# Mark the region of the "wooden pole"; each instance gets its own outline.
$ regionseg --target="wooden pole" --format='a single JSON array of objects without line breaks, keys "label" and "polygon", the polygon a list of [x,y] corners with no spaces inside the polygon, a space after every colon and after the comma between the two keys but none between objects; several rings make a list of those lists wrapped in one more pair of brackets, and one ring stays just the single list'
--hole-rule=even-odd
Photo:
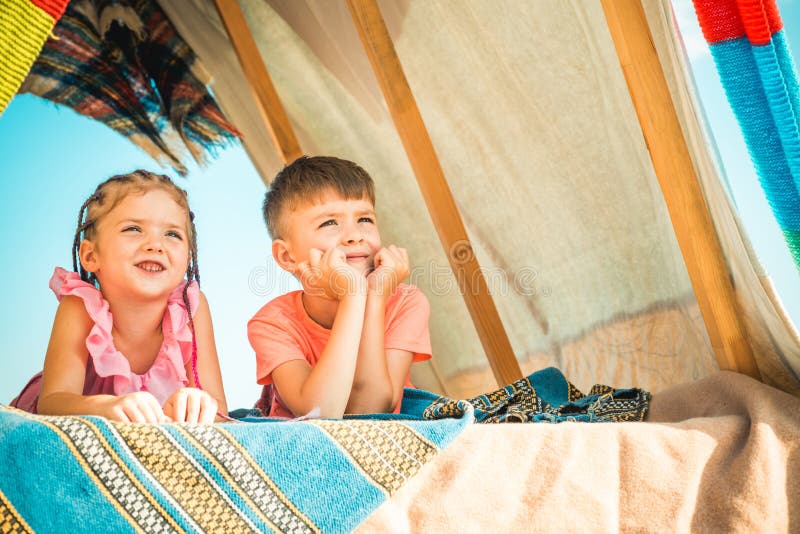
[{"label": "wooden pole", "polygon": [[289,163],[302,155],[302,151],[258,49],[237,0],[215,0],[216,7],[237,55],[245,75],[254,93],[258,107],[264,121],[268,126],[274,145],[284,163]]},{"label": "wooden pole", "polygon": [[347,0],[347,4],[378,81],[407,154],[441,242],[448,252],[448,259],[453,270],[495,377],[501,386],[512,382],[523,376],[475,256],[459,213],[421,116],[379,9],[374,0]]},{"label": "wooden pole", "polygon": [[761,380],[742,322],[720,244],[697,178],[657,53],[653,44],[641,0],[601,0],[609,28],[652,161],[709,336],[720,369],[733,370]]}]

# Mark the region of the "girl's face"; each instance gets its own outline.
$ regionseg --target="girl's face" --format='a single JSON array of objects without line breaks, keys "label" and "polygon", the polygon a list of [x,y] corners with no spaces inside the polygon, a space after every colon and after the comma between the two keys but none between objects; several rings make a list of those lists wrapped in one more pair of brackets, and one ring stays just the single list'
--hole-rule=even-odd
[{"label": "girl's face", "polygon": [[183,280],[189,261],[189,240],[186,211],[164,189],[154,189],[141,194],[129,194],[99,221],[94,242],[85,240],[81,243],[80,252],[81,261],[87,271],[94,272],[106,297],[121,296],[142,300],[167,297]]}]

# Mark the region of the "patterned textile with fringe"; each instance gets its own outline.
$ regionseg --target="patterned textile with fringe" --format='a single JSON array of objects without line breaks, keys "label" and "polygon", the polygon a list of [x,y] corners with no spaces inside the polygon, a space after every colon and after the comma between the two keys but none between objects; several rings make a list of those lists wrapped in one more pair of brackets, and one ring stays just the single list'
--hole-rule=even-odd
[{"label": "patterned textile with fringe", "polygon": [[209,80],[193,52],[178,34],[154,0],[72,0],[19,92],[32,93],[75,110],[108,126],[128,138],[162,164],[171,166],[183,176],[187,171],[182,161],[187,151],[199,163],[204,163],[206,153],[234,141],[239,134],[223,115],[204,84]]},{"label": "patterned textile with fringe", "polygon": [[3,0],[0,4],[0,115],[1,115],[27,75],[55,24],[62,15],[69,0]]},{"label": "patterned textile with fringe", "polygon": [[473,411],[476,423],[504,423],[545,422],[556,423],[568,421],[579,422],[629,422],[644,421],[652,394],[637,388],[617,389],[599,384],[592,387],[588,395],[584,395],[555,368],[551,367],[536,372],[524,378],[489,393],[465,400],[454,400],[421,390],[406,390],[403,400],[403,412],[411,414],[421,413],[424,419],[438,419],[448,417],[461,417]]}]

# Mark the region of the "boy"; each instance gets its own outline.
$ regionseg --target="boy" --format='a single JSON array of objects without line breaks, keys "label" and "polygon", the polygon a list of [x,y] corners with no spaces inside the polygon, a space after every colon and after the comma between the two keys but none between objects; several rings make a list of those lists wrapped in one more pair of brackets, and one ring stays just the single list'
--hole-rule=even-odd
[{"label": "boy", "polygon": [[345,413],[398,412],[404,386],[412,387],[409,378],[411,362],[429,360],[431,351],[428,326],[429,303],[417,287],[400,283],[409,273],[409,260],[406,251],[393,245],[382,247],[374,210],[374,185],[370,176],[355,163],[333,157],[310,157],[302,156],[278,173],[264,198],[263,213],[272,241],[272,254],[278,265],[298,278],[304,288],[276,298],[260,309],[248,324],[248,337],[256,353],[258,383],[263,385],[270,416],[297,417],[318,409],[320,418],[340,418]]}]

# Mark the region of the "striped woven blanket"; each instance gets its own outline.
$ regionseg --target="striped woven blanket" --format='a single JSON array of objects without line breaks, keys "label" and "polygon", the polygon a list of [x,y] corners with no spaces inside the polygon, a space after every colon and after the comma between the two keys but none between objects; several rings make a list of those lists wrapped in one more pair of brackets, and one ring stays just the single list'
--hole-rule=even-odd
[{"label": "striped woven blanket", "polygon": [[0,525],[2,532],[265,532],[348,532],[449,443],[472,418],[467,417],[437,421],[319,420],[306,422],[148,425],[113,423],[98,417],[58,417],[36,416],[3,406],[0,410]]},{"label": "striped woven blanket", "polygon": [[350,532],[474,421],[493,422],[519,420],[555,422],[570,420],[587,421],[640,420],[646,410],[649,393],[633,398],[628,390],[604,390],[588,397],[578,393],[556,369],[546,369],[490,394],[465,401],[452,401],[421,390],[407,390],[401,415],[387,414],[332,420],[278,421],[262,418],[246,418],[239,422],[209,425],[116,423],[94,416],[38,416],[0,405],[0,532],[264,532]]}]

